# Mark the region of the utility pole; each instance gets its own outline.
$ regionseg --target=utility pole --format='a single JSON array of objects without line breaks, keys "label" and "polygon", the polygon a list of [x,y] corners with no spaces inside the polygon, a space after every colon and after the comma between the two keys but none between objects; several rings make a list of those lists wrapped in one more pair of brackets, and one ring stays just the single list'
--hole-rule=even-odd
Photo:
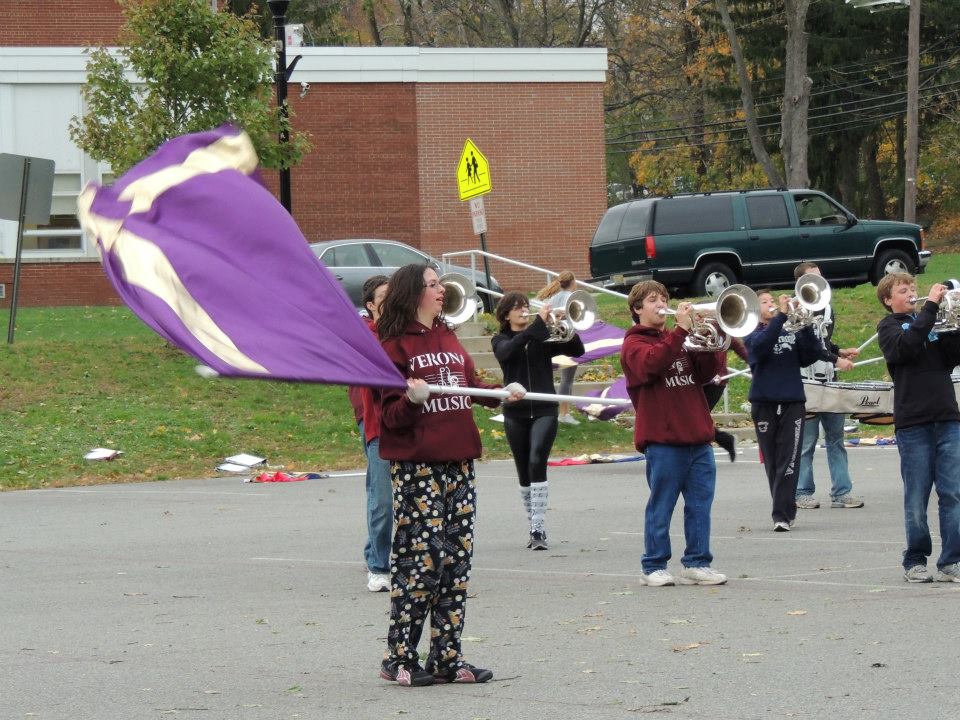
[{"label": "utility pole", "polygon": [[916,223],[917,181],[919,142],[918,133],[919,116],[918,101],[919,79],[920,13],[921,0],[911,0],[909,12],[908,42],[907,92],[905,167],[904,200],[904,222]]}]

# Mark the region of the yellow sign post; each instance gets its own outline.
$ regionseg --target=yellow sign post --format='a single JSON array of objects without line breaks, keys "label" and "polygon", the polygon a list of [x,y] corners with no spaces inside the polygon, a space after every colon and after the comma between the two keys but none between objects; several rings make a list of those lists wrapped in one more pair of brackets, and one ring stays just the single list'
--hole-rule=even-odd
[{"label": "yellow sign post", "polygon": [[466,139],[456,171],[460,201],[465,201],[492,191],[489,165],[487,160],[483,154],[470,139]]}]

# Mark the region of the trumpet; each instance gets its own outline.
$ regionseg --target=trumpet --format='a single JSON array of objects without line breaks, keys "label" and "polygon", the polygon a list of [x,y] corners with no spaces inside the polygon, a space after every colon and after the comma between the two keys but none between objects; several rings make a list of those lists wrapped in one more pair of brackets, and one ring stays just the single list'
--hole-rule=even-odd
[{"label": "trumpet", "polygon": [[[570,293],[567,297],[563,307],[551,309],[547,323],[551,336],[544,342],[565,342],[571,340],[576,333],[590,328],[596,321],[597,317],[596,302],[592,295],[585,291],[577,290]],[[534,311],[525,313],[529,317],[539,313]],[[536,303],[537,306],[542,307],[542,303]]]},{"label": "trumpet", "polygon": [[790,310],[788,318],[783,327],[788,332],[795,332],[815,323],[816,319],[815,313],[825,309],[830,303],[832,291],[827,281],[819,275],[812,273],[808,273],[801,276],[795,284],[794,295],[790,302]]},{"label": "trumpet", "polygon": [[[943,284],[948,287],[939,304],[933,331],[937,334],[960,331],[960,283],[956,280],[946,280]],[[915,305],[929,299],[928,297],[911,298],[911,303]]]},{"label": "trumpet", "polygon": [[442,313],[446,321],[454,325],[462,324],[475,315],[478,305],[476,286],[470,279],[459,273],[451,272],[443,275],[438,279],[444,288],[444,297]]},{"label": "trumpet", "polygon": [[[760,316],[760,304],[756,293],[746,285],[734,284],[727,288],[720,294],[715,302],[700,303],[692,305],[693,325],[684,343],[686,350],[697,352],[711,352],[724,351],[729,348],[731,337],[744,337],[752,332],[759,324]],[[658,312],[663,315],[676,315],[678,311],[667,308]]]}]

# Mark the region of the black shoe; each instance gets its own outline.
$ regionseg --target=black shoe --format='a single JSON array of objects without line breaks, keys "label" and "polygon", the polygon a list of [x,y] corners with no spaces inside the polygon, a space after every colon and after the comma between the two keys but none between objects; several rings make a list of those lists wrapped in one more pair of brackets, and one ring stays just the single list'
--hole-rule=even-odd
[{"label": "black shoe", "polygon": [[736,439],[732,434],[719,430],[715,430],[715,442],[728,452],[731,462],[734,462],[736,457]]},{"label": "black shoe", "polygon": [[385,660],[381,664],[380,677],[385,680],[397,682],[401,686],[417,687],[433,685],[436,681],[431,673],[426,671],[417,664],[409,665],[402,665],[395,661],[390,662]]},{"label": "black shoe", "polygon": [[458,667],[444,674],[437,674],[431,675],[437,684],[450,683],[485,683],[493,678],[493,672],[488,669],[478,668],[467,663],[463,663]]},{"label": "black shoe", "polygon": [[548,546],[545,533],[541,531],[535,531],[531,533],[530,540],[528,547],[534,550],[545,550],[549,549]]}]

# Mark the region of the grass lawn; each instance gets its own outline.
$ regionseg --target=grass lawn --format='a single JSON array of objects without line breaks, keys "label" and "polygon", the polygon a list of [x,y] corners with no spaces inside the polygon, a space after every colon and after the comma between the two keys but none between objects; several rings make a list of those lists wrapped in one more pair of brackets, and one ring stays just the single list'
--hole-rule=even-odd
[{"label": "grass lawn", "polygon": [[[0,489],[24,488],[212,476],[223,457],[243,451],[266,457],[269,464],[293,471],[323,471],[362,467],[364,458],[344,387],[243,380],[203,380],[193,372],[194,361],[165,343],[124,308],[20,308],[15,345],[0,348]],[[858,346],[871,336],[883,313],[871,284],[834,290],[834,307],[838,325],[834,340],[843,347]],[[553,455],[572,455],[587,452],[632,452],[632,430],[613,423],[585,422],[575,428],[561,424]],[[487,457],[510,457],[501,424],[488,420],[492,413],[479,407],[475,411]],[[960,254],[936,254],[920,282],[921,293],[934,281],[960,276]],[[601,296],[598,315],[608,322],[628,327],[631,323],[623,300]],[[82,456],[93,447],[117,448],[125,453],[111,462],[87,462]],[[737,412],[745,401],[749,382],[735,377],[730,384],[730,409]],[[882,362],[844,374],[842,379],[887,379]],[[863,359],[879,354],[875,343],[863,350]],[[865,434],[884,432],[867,427]],[[742,364],[732,355],[731,365]]]}]

